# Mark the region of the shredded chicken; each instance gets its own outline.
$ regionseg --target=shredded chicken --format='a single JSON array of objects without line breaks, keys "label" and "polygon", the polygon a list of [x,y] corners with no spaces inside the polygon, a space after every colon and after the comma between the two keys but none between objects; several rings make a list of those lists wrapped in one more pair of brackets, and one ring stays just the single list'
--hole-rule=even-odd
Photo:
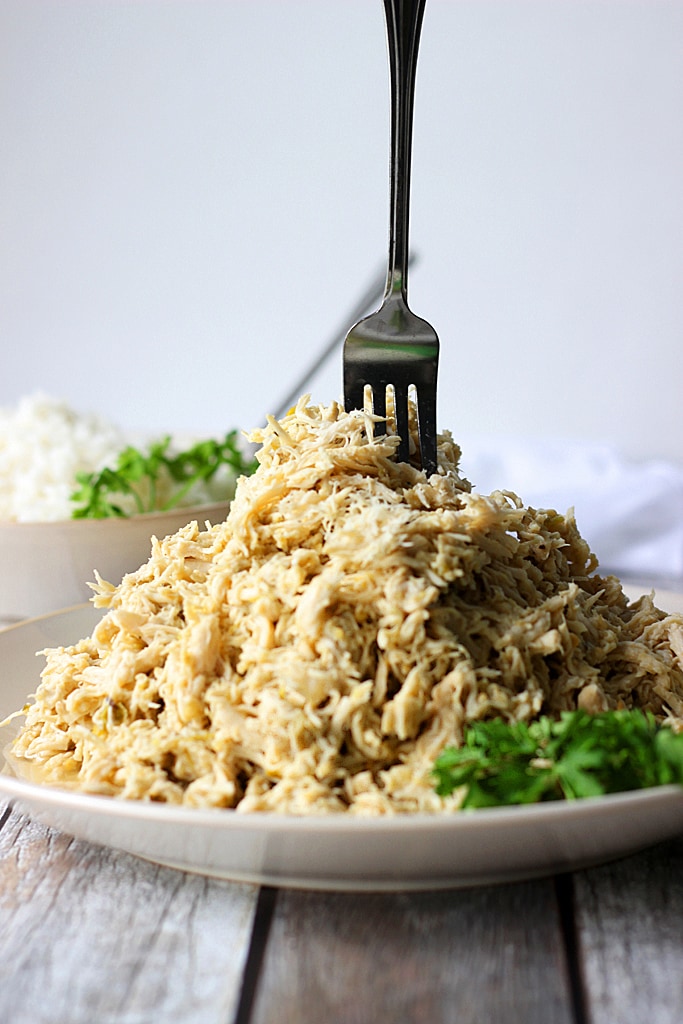
[{"label": "shredded chicken", "polygon": [[439,437],[439,471],[431,477],[392,458],[399,440],[391,434],[373,438],[371,417],[338,407],[312,407],[304,397],[286,417],[251,435],[261,446],[257,473],[240,481],[226,522],[202,530],[195,522],[153,545],[150,560],[115,587],[98,578],[94,604],[108,610],[90,636],[72,647],[48,650],[41,682],[13,748],[14,758],[39,768],[44,781],[128,799],[295,814],[437,812],[457,810],[459,794],[442,800],[435,792],[430,770],[443,747],[461,744],[466,723],[495,716],[522,721],[568,709],[643,708],[683,729],[683,617],[665,615],[647,595],[630,605],[617,578],[596,575],[597,563],[571,515],[528,508],[512,493],[476,494],[458,471],[460,451],[447,432]]}]

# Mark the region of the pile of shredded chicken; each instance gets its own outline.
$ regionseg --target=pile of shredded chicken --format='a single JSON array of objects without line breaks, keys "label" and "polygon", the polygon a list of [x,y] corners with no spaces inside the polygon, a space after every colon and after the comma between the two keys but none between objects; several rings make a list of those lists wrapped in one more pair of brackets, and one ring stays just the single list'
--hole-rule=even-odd
[{"label": "pile of shredded chicken", "polygon": [[439,438],[439,472],[431,477],[392,458],[399,439],[390,435],[373,438],[372,418],[337,406],[311,407],[304,398],[286,417],[251,436],[262,445],[256,475],[241,479],[227,521],[202,531],[195,522],[153,545],[150,560],[115,587],[98,579],[94,604],[108,609],[90,637],[72,647],[49,650],[42,679],[13,748],[14,757],[38,767],[45,781],[124,798],[293,814],[435,812],[457,809],[459,794],[443,800],[434,793],[433,763],[444,747],[461,744],[466,723],[495,716],[518,721],[572,709],[642,708],[683,728],[683,616],[667,616],[646,596],[629,605],[617,578],[596,575],[597,562],[570,515],[529,509],[509,491],[480,496],[458,472],[460,451],[448,433]]}]

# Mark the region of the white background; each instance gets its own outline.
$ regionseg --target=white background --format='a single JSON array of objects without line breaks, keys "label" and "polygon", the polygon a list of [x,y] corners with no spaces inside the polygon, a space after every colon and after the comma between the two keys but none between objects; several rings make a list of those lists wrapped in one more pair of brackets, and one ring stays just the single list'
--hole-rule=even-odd
[{"label": "white background", "polygon": [[[355,300],[385,260],[388,214],[388,83],[381,0],[91,0],[0,0],[0,406],[39,388],[84,410],[97,409],[129,430],[213,432],[261,423],[344,322]],[[441,337],[440,425],[461,434],[606,441],[633,459],[656,456],[683,463],[683,114],[683,2],[679,0],[428,0],[417,80],[411,240],[420,257],[408,286],[412,309],[432,322]],[[314,399],[327,402],[341,393],[341,349],[314,381]]]}]

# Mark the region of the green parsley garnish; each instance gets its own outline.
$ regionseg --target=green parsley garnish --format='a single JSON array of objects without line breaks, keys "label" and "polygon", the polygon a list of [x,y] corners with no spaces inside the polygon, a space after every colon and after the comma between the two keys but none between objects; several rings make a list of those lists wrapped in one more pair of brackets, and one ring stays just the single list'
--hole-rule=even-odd
[{"label": "green parsley garnish", "polygon": [[[186,450],[176,453],[170,451],[171,437],[167,436],[153,443],[144,451],[131,446],[126,447],[119,455],[114,467],[107,467],[98,472],[77,474],[78,489],[71,495],[71,500],[79,506],[72,511],[72,518],[95,518],[120,517],[159,510],[164,511],[177,507],[197,485],[210,483],[221,469],[229,468],[232,478],[252,473],[256,467],[256,462],[245,457],[237,442],[238,432],[232,429],[222,440],[210,439],[199,442]],[[133,512],[126,511],[122,497],[132,499]]]},{"label": "green parsley garnish", "polygon": [[501,719],[476,722],[468,727],[462,748],[446,748],[437,759],[433,771],[436,793],[447,797],[460,787],[467,787],[462,807],[475,808],[597,796],[673,783],[683,784],[683,734],[676,734],[667,726],[659,726],[651,713],[623,710],[592,714],[580,710],[563,713],[557,721],[545,716],[536,721],[509,723]]}]

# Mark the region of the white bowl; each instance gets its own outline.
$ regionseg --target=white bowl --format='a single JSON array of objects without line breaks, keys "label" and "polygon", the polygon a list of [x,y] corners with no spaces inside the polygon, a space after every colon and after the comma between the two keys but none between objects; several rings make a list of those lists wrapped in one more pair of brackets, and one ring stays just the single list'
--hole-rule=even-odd
[{"label": "white bowl", "polygon": [[213,524],[224,521],[229,509],[229,501],[195,507],[134,516],[129,518],[77,519],[54,522],[0,522],[0,626],[65,608],[88,600],[93,596],[88,582],[94,582],[96,569],[106,581],[117,585],[125,574],[135,570],[147,561],[151,553],[151,539],[154,535],[161,540],[195,519],[202,528],[207,521]]}]

